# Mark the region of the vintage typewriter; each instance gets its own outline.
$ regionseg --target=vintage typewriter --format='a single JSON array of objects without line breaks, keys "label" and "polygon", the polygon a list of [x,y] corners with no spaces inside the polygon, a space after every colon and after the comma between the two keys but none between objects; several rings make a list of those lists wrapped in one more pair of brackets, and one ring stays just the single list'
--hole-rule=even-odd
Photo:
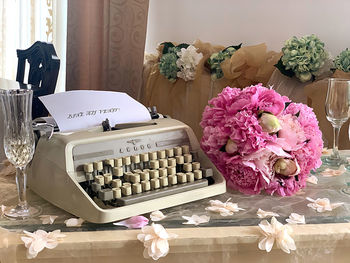
[{"label": "vintage typewriter", "polygon": [[220,194],[226,191],[225,180],[201,149],[197,140],[191,128],[179,121],[169,118],[157,118],[145,123],[118,125],[112,129],[99,127],[71,133],[54,132],[50,139],[42,137],[38,140],[34,157],[29,167],[28,185],[35,192],[46,200],[76,216],[95,223],[105,223],[120,220],[133,216],[190,202]]}]

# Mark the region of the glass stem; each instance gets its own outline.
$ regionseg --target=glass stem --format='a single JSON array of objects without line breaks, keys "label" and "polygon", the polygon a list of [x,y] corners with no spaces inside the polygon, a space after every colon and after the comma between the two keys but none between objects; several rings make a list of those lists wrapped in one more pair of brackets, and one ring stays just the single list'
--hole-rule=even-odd
[{"label": "glass stem", "polygon": [[26,198],[26,186],[27,176],[25,167],[19,167],[21,168],[16,168],[16,182],[17,186],[18,194],[19,201],[17,206],[21,208],[22,209],[28,209],[28,206]]},{"label": "glass stem", "polygon": [[340,128],[339,126],[335,126],[333,130],[334,141],[333,142],[333,154],[332,154],[335,159],[340,159],[339,150],[338,152],[339,136]]}]

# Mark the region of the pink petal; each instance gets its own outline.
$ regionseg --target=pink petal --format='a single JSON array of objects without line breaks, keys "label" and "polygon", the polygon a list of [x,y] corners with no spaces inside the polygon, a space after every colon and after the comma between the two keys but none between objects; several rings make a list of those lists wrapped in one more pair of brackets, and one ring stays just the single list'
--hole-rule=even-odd
[{"label": "pink petal", "polygon": [[141,228],[148,224],[149,220],[146,217],[142,216],[135,216],[126,220],[115,223],[113,223],[114,225],[125,226],[129,228],[130,229]]}]

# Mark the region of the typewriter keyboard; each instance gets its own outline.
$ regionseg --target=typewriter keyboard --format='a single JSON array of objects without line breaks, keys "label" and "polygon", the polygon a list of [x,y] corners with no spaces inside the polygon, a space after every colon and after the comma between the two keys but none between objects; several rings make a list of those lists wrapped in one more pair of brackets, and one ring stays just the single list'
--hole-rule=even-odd
[{"label": "typewriter keyboard", "polygon": [[84,164],[84,170],[86,181],[79,183],[93,200],[103,201],[104,205],[119,206],[124,206],[183,192],[205,187],[214,183],[213,172],[211,168],[202,167],[195,152],[190,152],[189,145],[184,145],[169,149],[105,160]]}]

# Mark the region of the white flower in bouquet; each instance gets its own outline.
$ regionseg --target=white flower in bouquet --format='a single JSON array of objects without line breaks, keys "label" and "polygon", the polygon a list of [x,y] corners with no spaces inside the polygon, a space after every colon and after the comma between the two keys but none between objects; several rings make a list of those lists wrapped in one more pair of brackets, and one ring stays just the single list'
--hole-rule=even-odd
[{"label": "white flower in bouquet", "polygon": [[176,62],[177,67],[181,70],[177,72],[177,77],[184,79],[185,81],[194,80],[195,78],[196,68],[200,61],[203,57],[203,53],[198,53],[196,48],[192,45],[190,45],[186,48],[181,48],[181,50],[177,52],[177,56],[179,57]]}]

